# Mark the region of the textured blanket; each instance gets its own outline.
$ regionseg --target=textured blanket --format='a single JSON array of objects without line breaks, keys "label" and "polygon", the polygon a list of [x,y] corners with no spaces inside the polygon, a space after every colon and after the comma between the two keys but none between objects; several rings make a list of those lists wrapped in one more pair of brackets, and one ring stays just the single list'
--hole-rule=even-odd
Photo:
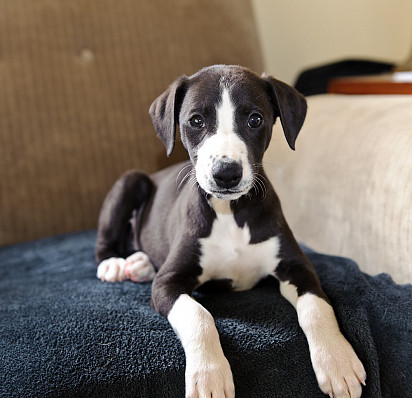
[{"label": "textured blanket", "polygon": [[[112,284],[102,283],[96,278],[93,251],[95,232],[91,231],[7,247],[0,250],[0,397],[184,397],[184,353],[179,341],[166,320],[154,312],[150,306],[151,285],[128,282]],[[267,278],[252,291],[226,294],[197,295],[197,299],[214,315],[224,351],[233,371],[237,398],[325,397],[318,388],[311,365],[306,340],[299,327],[294,309],[280,294],[277,280]],[[412,397],[412,285],[395,285],[388,275],[369,276],[360,272],[356,264],[347,259],[318,254],[304,248],[317,270],[324,289],[332,301],[341,329],[363,362],[368,376],[362,397],[382,397],[401,398]]]}]

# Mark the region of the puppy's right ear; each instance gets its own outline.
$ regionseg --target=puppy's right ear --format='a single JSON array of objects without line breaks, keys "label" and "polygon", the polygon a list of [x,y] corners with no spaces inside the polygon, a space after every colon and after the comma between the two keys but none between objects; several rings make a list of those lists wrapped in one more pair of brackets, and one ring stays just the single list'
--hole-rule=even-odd
[{"label": "puppy's right ear", "polygon": [[269,89],[269,96],[271,99],[274,106],[275,113],[280,117],[284,133],[287,141],[291,149],[295,150],[295,142],[306,116],[307,110],[307,102],[303,95],[287,84],[265,74],[261,77],[267,82]]},{"label": "puppy's right ear", "polygon": [[188,79],[186,76],[181,76],[169,86],[167,90],[156,99],[150,106],[149,111],[155,130],[158,136],[162,141],[166,148],[167,156],[171,155],[174,148],[176,136],[176,125],[178,121],[180,109],[186,90]]}]

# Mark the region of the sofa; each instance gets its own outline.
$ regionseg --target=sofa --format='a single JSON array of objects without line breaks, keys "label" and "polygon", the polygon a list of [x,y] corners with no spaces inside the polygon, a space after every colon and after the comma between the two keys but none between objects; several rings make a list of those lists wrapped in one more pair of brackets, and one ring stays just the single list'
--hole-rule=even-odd
[{"label": "sofa", "polygon": [[286,217],[297,238],[311,247],[324,253],[346,256],[356,261],[362,270],[370,274],[387,273],[398,283],[412,283],[412,214],[411,210],[412,182],[412,95],[367,95],[351,96],[326,94],[308,97],[308,114],[297,143],[295,152],[290,151],[284,141],[280,125],[275,126],[272,143],[266,154],[266,169],[280,195]]},{"label": "sofa", "polygon": [[[264,66],[250,0],[186,0],[154,1],[75,0],[68,2],[0,0],[0,321],[0,397],[184,397],[184,351],[168,322],[150,307],[151,283],[102,283],[97,279],[93,251],[98,213],[106,193],[117,177],[132,167],[152,172],[187,157],[180,143],[171,158],[166,157],[164,148],[155,135],[147,112],[151,102],[175,78],[215,63],[241,64],[261,73]],[[412,395],[409,378],[412,373],[412,295],[411,236],[412,220],[410,212],[412,157],[411,122],[412,96],[363,97],[322,95],[308,98],[308,116],[294,152],[287,148],[279,122],[275,127],[273,138],[265,158],[265,168],[280,197],[287,218],[306,255],[310,258],[334,307],[341,329],[366,367],[368,378],[362,397],[404,397]],[[311,366],[308,347],[292,306],[280,295],[277,280],[267,278],[249,292],[194,295],[214,315],[224,351],[234,374],[236,397],[323,397]]]}]

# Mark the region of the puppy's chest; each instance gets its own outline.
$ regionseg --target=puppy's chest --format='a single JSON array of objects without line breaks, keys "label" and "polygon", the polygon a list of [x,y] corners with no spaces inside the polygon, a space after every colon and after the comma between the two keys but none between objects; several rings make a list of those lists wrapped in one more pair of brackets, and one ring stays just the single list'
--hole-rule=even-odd
[{"label": "puppy's chest", "polygon": [[200,239],[201,249],[200,265],[203,271],[199,279],[201,284],[216,279],[231,279],[233,290],[246,290],[252,288],[259,280],[268,275],[273,274],[279,261],[278,255],[279,251],[279,241],[277,237],[273,237],[265,241],[254,244],[250,243],[251,236],[249,228],[246,223],[242,229],[237,224],[234,218],[233,214],[218,214],[213,224],[211,233],[209,237]]}]

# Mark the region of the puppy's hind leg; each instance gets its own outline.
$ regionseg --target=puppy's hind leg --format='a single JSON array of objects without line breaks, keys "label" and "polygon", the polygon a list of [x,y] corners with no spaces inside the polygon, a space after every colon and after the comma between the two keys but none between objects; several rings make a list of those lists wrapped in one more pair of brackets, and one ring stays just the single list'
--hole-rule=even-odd
[{"label": "puppy's hind leg", "polygon": [[153,267],[145,254],[141,252],[136,253],[135,239],[131,221],[135,212],[140,217],[151,196],[153,189],[153,183],[147,175],[136,171],[130,171],[123,175],[114,185],[106,197],[99,216],[97,241],[95,248],[95,256],[98,266],[97,277],[103,281],[121,281],[128,278],[137,281],[149,280],[150,276],[154,272]]},{"label": "puppy's hind leg", "polygon": [[156,271],[147,254],[139,250],[125,259],[120,257],[111,257],[102,261],[98,266],[97,276],[101,281],[112,282],[120,282],[129,279],[135,282],[149,282],[155,277]]},{"label": "puppy's hind leg", "polygon": [[126,258],[125,263],[124,272],[126,277],[134,282],[147,282],[152,281],[156,273],[155,269],[150,260],[147,254],[141,251],[139,251]]}]

